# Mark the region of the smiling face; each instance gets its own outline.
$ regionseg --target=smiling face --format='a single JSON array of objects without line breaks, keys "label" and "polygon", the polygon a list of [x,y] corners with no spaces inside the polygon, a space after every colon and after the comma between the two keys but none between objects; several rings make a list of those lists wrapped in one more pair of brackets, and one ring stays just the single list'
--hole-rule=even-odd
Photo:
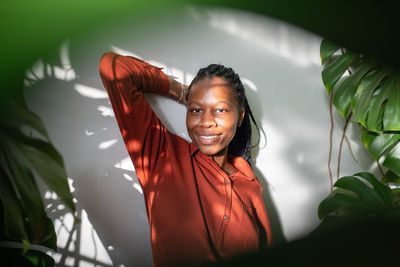
[{"label": "smiling face", "polygon": [[204,154],[209,155],[226,157],[229,143],[233,138],[237,128],[243,120],[244,114],[244,110],[238,106],[238,102],[231,87],[223,78],[217,77],[207,77],[193,84],[188,97],[187,108],[187,115],[186,119],[187,131],[193,142]]}]

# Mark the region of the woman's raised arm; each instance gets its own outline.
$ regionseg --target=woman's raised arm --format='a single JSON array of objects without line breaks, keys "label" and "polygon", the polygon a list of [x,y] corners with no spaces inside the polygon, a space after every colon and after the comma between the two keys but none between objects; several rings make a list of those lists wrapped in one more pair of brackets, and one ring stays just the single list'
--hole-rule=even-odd
[{"label": "woman's raised arm", "polygon": [[103,54],[100,63],[100,73],[103,84],[108,94],[127,149],[135,167],[137,175],[144,191],[151,173],[155,168],[159,158],[166,154],[165,151],[173,149],[172,145],[175,141],[176,136],[170,133],[164,126],[144,98],[143,93],[154,93],[166,96],[176,100],[181,96],[182,85],[163,73],[160,68],[153,66],[142,60],[133,57],[123,56],[110,52]]}]

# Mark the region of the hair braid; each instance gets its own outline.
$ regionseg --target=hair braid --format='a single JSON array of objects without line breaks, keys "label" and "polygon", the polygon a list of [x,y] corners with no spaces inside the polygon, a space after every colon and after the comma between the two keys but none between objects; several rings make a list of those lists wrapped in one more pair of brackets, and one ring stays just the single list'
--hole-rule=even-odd
[{"label": "hair braid", "polygon": [[256,122],[249,105],[245,93],[245,89],[238,74],[230,67],[226,67],[220,64],[210,64],[209,66],[200,69],[197,74],[188,87],[188,93],[186,96],[186,100],[187,100],[191,87],[196,83],[204,78],[221,77],[225,79],[236,94],[236,98],[238,102],[239,108],[244,108],[245,114],[241,126],[236,131],[235,135],[231,141],[228,148],[228,153],[232,155],[242,157],[250,163],[251,159],[252,139],[252,131],[251,122],[253,123],[258,134],[258,139],[257,144],[259,143],[260,137],[260,129]]}]

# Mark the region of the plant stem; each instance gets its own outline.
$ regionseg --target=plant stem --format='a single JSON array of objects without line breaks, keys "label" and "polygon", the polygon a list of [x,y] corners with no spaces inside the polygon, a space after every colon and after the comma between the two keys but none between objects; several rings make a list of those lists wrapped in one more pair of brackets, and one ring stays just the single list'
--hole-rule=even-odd
[{"label": "plant stem", "polygon": [[[346,135],[347,126],[348,126],[350,119],[352,115],[352,112],[349,113],[344,126],[342,135],[339,147],[338,155],[337,170],[337,180],[339,179],[340,173],[341,153],[342,151],[343,141],[346,137],[346,140],[348,144],[350,152],[353,158],[356,162],[358,162],[353,153],[351,147],[350,142],[347,136]],[[333,129],[332,125],[333,123],[332,114],[331,116],[331,132]],[[350,67],[347,70],[350,76],[352,73]],[[330,112],[332,113],[332,103],[330,103]],[[343,48],[341,48],[341,49],[342,54],[346,53],[345,52]],[[332,93],[331,100],[332,102],[333,96],[333,95]],[[331,134],[331,139],[332,137],[332,132]],[[331,187],[331,193],[332,191],[333,187],[332,189]],[[330,177],[331,179],[332,180],[332,177]],[[332,181],[331,182],[332,185]]]},{"label": "plant stem", "polygon": [[347,117],[346,120],[345,124],[343,128],[343,131],[339,147],[338,155],[337,172],[337,180],[339,179],[340,173],[340,169],[341,155],[343,142],[345,138],[346,134],[347,127],[349,123],[350,119],[352,115],[352,112],[350,112]]},{"label": "plant stem", "polygon": [[350,141],[347,135],[345,135],[346,142],[347,142],[350,153],[352,157],[356,163],[359,163],[352,150],[351,146]]},{"label": "plant stem", "polygon": [[384,172],[382,168],[382,167],[378,161],[376,161],[380,172],[383,178],[384,175]]},{"label": "plant stem", "polygon": [[332,89],[330,96],[329,110],[330,112],[330,127],[329,146],[328,167],[329,176],[330,182],[330,192],[334,191],[333,190],[333,179],[331,167],[332,149],[333,130],[334,126],[333,115],[332,106],[333,108],[333,91]]}]

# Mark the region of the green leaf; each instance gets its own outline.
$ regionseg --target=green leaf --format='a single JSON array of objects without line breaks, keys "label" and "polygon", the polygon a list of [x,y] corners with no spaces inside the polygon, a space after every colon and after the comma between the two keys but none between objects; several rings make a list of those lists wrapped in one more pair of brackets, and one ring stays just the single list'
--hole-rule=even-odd
[{"label": "green leaf", "polygon": [[321,43],[320,48],[321,64],[324,64],[334,53],[340,49],[340,46],[335,43],[332,42],[327,39],[323,39]]},{"label": "green leaf", "polygon": [[385,131],[400,131],[400,74],[398,73],[394,77],[393,82],[389,90],[390,90],[387,95],[387,102],[385,106],[385,109],[383,119],[383,127]]},{"label": "green leaf", "polygon": [[[0,99],[0,193],[1,223],[0,228],[2,237],[8,240],[17,240],[25,244],[34,243],[44,245],[50,248],[56,249],[56,236],[53,223],[46,215],[40,193],[33,175],[37,174],[60,198],[71,210],[75,212],[75,206],[72,200],[72,195],[69,188],[63,160],[61,156],[50,142],[44,126],[40,118],[26,108],[23,104],[19,104],[10,98]],[[28,136],[21,131],[24,126],[35,130],[41,135],[41,139]]]},{"label": "green leaf", "polygon": [[366,129],[367,125],[367,115],[368,115],[373,94],[384,78],[386,77],[387,73],[384,71],[375,71],[368,74],[362,78],[358,86],[357,90],[356,95],[353,99],[352,103],[353,117],[353,121],[361,123]]},{"label": "green leaf", "polygon": [[30,247],[30,242],[28,240],[24,239],[22,239],[23,249],[23,250],[22,254],[26,254],[28,251]]},{"label": "green leaf", "polygon": [[64,168],[65,168],[62,156],[59,153],[51,143],[42,140],[37,138],[31,137],[24,135],[20,132],[12,132],[13,139],[27,146],[36,148],[46,154],[50,157],[58,164]]},{"label": "green leaf", "polygon": [[48,238],[39,243],[39,245],[45,246],[54,250],[57,251],[57,235],[56,235],[54,226],[53,221],[49,218],[47,216],[47,226],[49,230],[49,233]]},{"label": "green leaf", "polygon": [[394,188],[396,189],[392,189],[393,198],[392,202],[395,207],[400,208],[400,188]]},{"label": "green leaf", "polygon": [[5,232],[1,234],[3,234],[11,239],[16,240],[28,239],[28,237],[24,227],[24,223],[25,217],[19,200],[14,193],[13,188],[7,179],[5,179],[5,174],[1,168],[0,170],[0,196],[3,216],[3,220],[1,223]]},{"label": "green leaf", "polygon": [[346,118],[348,114],[350,109],[351,103],[354,97],[359,83],[362,78],[373,68],[373,64],[367,62],[363,62],[357,69],[353,74],[343,79],[343,82],[337,86],[334,90],[335,90],[334,94],[333,103],[336,108],[342,116]]},{"label": "green leaf", "polygon": [[362,141],[364,145],[374,158],[377,162],[381,158],[384,153],[399,140],[400,140],[400,134],[385,133],[377,134],[373,134],[369,133],[365,130],[362,134]]},{"label": "green leaf", "polygon": [[37,250],[30,250],[24,257],[30,261],[35,267],[52,267],[56,264],[55,263],[54,259],[45,253]]},{"label": "green leaf", "polygon": [[392,171],[397,175],[400,176],[400,143],[398,143],[389,153],[383,163],[383,167],[384,166]]},{"label": "green leaf", "polygon": [[15,112],[17,121],[20,120],[20,122],[14,125],[6,125],[2,129],[3,134],[20,143],[21,150],[24,151],[25,164],[36,171],[44,181],[60,198],[72,211],[75,211],[75,206],[72,200],[72,194],[70,192],[64,165],[63,160],[61,156],[51,143],[45,141],[40,139],[27,136],[21,132],[19,127],[26,124],[29,126],[36,125],[37,130],[47,138],[48,137],[43,124],[39,118],[35,114],[21,108],[18,105],[6,102],[6,107],[14,107],[19,112]]},{"label": "green leaf", "polygon": [[6,158],[0,155],[0,159],[9,167],[9,173],[8,177],[4,177],[4,179],[13,180],[14,183],[19,195],[19,201],[21,205],[25,230],[31,235],[28,235],[30,241],[37,244],[45,241],[49,239],[54,231],[53,226],[48,223],[48,218],[45,212],[41,196],[31,171],[26,167],[30,164],[27,161],[24,151],[21,150],[18,145],[8,138],[2,135],[2,146],[14,157],[8,157]]},{"label": "green leaf", "polygon": [[364,131],[362,135],[362,141],[364,145],[377,162],[387,153],[385,160],[383,162],[383,166],[387,167],[391,171],[396,175],[400,177],[400,134],[387,133],[373,134]]},{"label": "green leaf", "polygon": [[321,202],[318,208],[318,215],[320,219],[321,219],[333,213],[336,213],[341,215],[351,213],[364,213],[371,212],[375,213],[376,209],[371,208],[365,201],[345,195],[338,193],[334,191],[326,198]]},{"label": "green leaf", "polygon": [[400,176],[396,175],[396,174],[389,170],[390,171],[387,171],[384,175],[382,179],[382,183],[400,183]]},{"label": "green leaf", "polygon": [[353,175],[356,176],[361,177],[367,180],[373,187],[373,192],[377,194],[378,197],[384,201],[384,205],[388,207],[389,208],[392,202],[392,192],[390,188],[386,185],[379,181],[373,174],[366,172],[360,172]]},{"label": "green leaf", "polygon": [[379,193],[357,178],[352,176],[347,177],[343,177],[336,182],[334,186],[346,189],[354,192],[359,195],[359,200],[364,202],[369,205],[373,209],[379,210],[380,209],[387,209],[387,204]]},{"label": "green leaf", "polygon": [[[371,174],[366,172],[362,172],[351,176],[342,177],[336,182],[334,186],[337,187],[330,195],[321,202],[318,208],[318,215],[320,219],[322,219],[329,215],[342,216],[356,216],[387,215],[398,211],[393,208],[393,194],[391,189],[382,183]],[[357,176],[368,181],[372,188],[364,182],[356,177]]]},{"label": "green leaf", "polygon": [[350,52],[346,52],[346,53],[337,58],[322,71],[322,76],[323,82],[329,94],[330,94],[331,90],[343,75],[348,68],[355,62],[355,60],[359,58],[359,56],[355,54]]},{"label": "green leaf", "polygon": [[67,175],[64,166],[60,165],[56,160],[43,151],[48,147],[44,144],[39,144],[38,142],[37,147],[29,146],[24,145],[23,148],[31,166],[34,168],[43,180],[60,198],[71,210],[71,211],[75,211],[75,206],[72,200],[73,198],[68,186]]},{"label": "green leaf", "polygon": [[[393,75],[389,75],[385,81],[377,94],[372,99],[368,117],[367,122],[367,127],[368,131],[379,132],[383,130],[388,131],[392,130],[386,127],[386,125],[382,125],[382,121],[384,116],[384,110],[386,113],[386,107],[388,107],[391,112],[394,112],[396,108],[392,106],[387,105],[387,100],[392,97],[397,97],[397,90],[395,86],[396,84],[396,80]],[[393,123],[389,123],[389,125],[395,125],[398,123],[394,122]],[[386,120],[391,119],[386,116]],[[399,105],[399,103],[396,104]],[[396,119],[396,117],[393,118]]]},{"label": "green leaf", "polygon": [[35,267],[54,267],[55,263],[54,259],[50,256],[43,252],[38,250],[28,250],[25,254],[21,248],[17,248],[3,247],[1,250],[3,258],[2,259],[2,266],[12,266]]},{"label": "green leaf", "polygon": [[[321,57],[324,63],[324,69],[322,73],[323,82],[329,94],[334,90],[333,101],[334,105],[343,117],[347,117],[351,110],[354,115],[353,120],[363,125],[368,131],[377,133],[386,132],[400,132],[400,74],[398,70],[385,66],[376,62],[370,62],[365,56],[357,55],[347,52],[337,58],[334,54],[338,47],[324,39],[321,44]],[[354,64],[359,66],[355,72],[349,76],[345,75],[346,69]]]},{"label": "green leaf", "polygon": [[0,124],[1,128],[6,129],[13,129],[20,130],[22,126],[28,126],[38,131],[45,139],[49,140],[49,136],[41,119],[34,113],[28,110],[23,108],[8,98],[0,99]]}]

